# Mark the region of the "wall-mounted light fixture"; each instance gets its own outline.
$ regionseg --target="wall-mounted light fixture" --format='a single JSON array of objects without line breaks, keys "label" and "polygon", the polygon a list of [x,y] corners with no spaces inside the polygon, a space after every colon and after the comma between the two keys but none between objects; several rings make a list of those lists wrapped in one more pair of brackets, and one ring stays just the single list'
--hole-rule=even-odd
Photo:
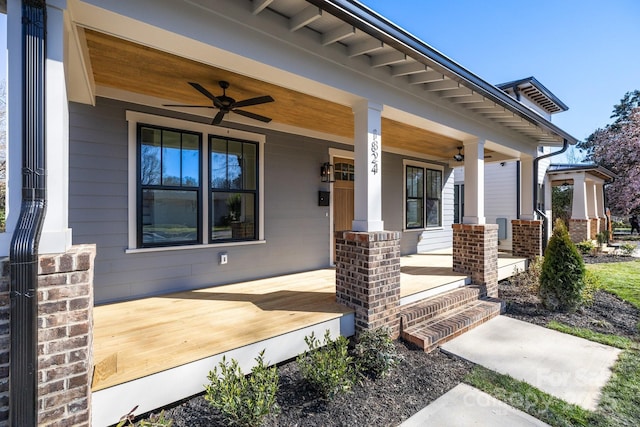
[{"label": "wall-mounted light fixture", "polygon": [[326,162],[326,163],[322,164],[320,173],[322,182],[331,183],[335,181],[334,172],[334,167],[332,163]]}]

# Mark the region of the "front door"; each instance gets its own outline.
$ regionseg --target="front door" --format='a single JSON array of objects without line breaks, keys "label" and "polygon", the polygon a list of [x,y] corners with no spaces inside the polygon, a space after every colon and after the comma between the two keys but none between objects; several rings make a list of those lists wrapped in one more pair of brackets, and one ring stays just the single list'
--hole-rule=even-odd
[{"label": "front door", "polygon": [[340,231],[351,230],[354,217],[354,163],[353,159],[334,157],[334,165],[335,181],[333,187],[334,196],[333,203],[334,231]]}]

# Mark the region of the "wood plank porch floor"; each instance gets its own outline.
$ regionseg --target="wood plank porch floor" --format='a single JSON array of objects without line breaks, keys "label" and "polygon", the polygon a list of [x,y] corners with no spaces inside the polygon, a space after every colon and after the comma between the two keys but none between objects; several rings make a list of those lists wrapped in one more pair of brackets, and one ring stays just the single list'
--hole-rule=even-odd
[{"label": "wood plank porch floor", "polygon": [[[95,369],[92,390],[97,391],[208,357],[343,316],[352,311],[335,302],[335,270],[330,268],[197,290],[181,292],[137,300],[94,307],[94,353]],[[438,253],[418,254],[401,258],[401,296],[405,298],[452,283],[463,285],[466,276],[453,272],[451,251]],[[515,261],[501,261],[504,266]]]}]

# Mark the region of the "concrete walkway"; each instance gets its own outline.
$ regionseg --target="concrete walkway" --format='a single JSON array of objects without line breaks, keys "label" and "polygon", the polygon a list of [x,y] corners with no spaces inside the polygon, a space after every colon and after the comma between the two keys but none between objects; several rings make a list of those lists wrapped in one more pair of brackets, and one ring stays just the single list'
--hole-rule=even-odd
[{"label": "concrete walkway", "polygon": [[403,423],[400,427],[420,427],[425,426],[454,427],[465,426],[508,427],[543,427],[548,425],[537,419],[500,401],[485,393],[473,387],[462,383],[457,386],[433,402]]},{"label": "concrete walkway", "polygon": [[[440,350],[525,382],[551,395],[590,410],[596,410],[601,390],[611,377],[611,369],[620,354],[620,350],[504,316],[499,316],[443,345]],[[429,425],[445,426],[546,426],[546,424],[466,384],[460,384],[403,423],[401,427]],[[514,399],[523,400],[524,396],[513,396]]]}]

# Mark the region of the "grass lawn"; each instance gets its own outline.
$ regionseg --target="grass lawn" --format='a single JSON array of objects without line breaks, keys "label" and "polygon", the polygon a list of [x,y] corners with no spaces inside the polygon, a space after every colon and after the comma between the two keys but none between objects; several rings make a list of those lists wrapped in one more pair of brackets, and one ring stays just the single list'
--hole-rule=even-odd
[{"label": "grass lawn", "polygon": [[[465,378],[465,382],[553,426],[594,426],[598,427],[611,426],[637,426],[640,419],[640,342],[621,336],[596,333],[588,329],[572,327],[558,322],[549,322],[549,328],[597,342],[620,348],[624,350],[614,367],[612,377],[602,391],[602,396],[597,410],[592,412],[549,395],[528,384],[478,366]],[[596,272],[601,281],[601,288],[640,308],[640,261],[630,262],[586,265],[588,269]]]},{"label": "grass lawn", "polygon": [[587,269],[595,272],[599,278],[603,289],[616,295],[622,299],[632,304],[636,307],[640,309],[640,260],[632,262],[594,264],[588,264]]}]

